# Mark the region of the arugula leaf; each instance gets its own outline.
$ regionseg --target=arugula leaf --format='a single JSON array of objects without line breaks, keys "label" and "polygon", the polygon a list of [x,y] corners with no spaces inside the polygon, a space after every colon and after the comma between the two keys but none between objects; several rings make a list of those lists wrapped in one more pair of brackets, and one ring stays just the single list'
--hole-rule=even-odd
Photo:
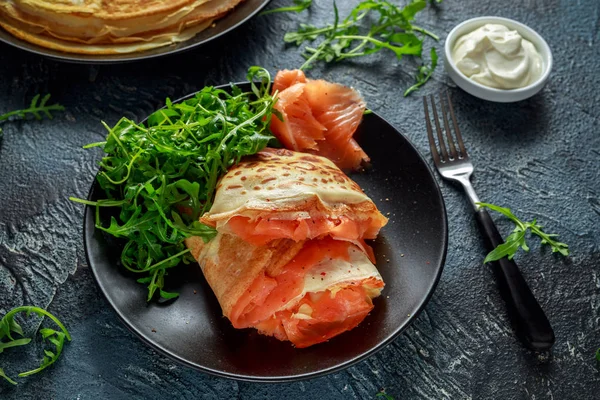
[{"label": "arugula leaf", "polygon": [[22,346],[27,344],[32,340],[29,338],[24,338],[20,339],[12,340],[8,342],[0,342],[0,353],[1,353],[6,349],[8,348]]},{"label": "arugula leaf", "polygon": [[1,367],[0,370],[0,377],[3,378],[10,383],[14,385],[17,385],[17,382],[16,382],[6,375],[3,369]]},{"label": "arugula leaf", "polygon": [[[14,319],[17,314],[24,313],[29,317],[32,313],[42,317],[48,317],[61,329],[58,331],[48,328],[39,329],[43,339],[55,346],[55,352],[48,350],[44,350],[45,356],[39,368],[19,374],[19,377],[29,376],[39,372],[53,364],[58,358],[61,355],[65,340],[71,341],[71,337],[69,333],[62,323],[53,315],[44,309],[32,306],[22,306],[13,309],[6,314],[0,321],[0,354],[7,348],[22,346],[30,343],[31,339],[27,338],[14,339],[12,335],[15,334],[20,336],[24,335],[22,328]],[[5,375],[4,371],[0,368],[0,376],[16,386],[17,383]]]},{"label": "arugula leaf", "polygon": [[600,347],[598,350],[597,348],[596,355],[596,360],[600,362]]},{"label": "arugula leaf", "polygon": [[[124,118],[112,127],[105,125],[108,132],[105,142],[91,143],[86,148],[103,147],[105,155],[100,163],[101,171],[97,177],[98,183],[105,193],[105,198],[95,201],[71,198],[71,200],[96,208],[96,228],[125,241],[120,262],[126,269],[140,276],[138,282],[147,286],[149,302],[157,295],[164,299],[172,299],[179,295],[165,290],[165,281],[169,269],[195,261],[183,241],[190,236],[199,236],[208,242],[217,232],[199,222],[199,217],[211,207],[219,177],[244,156],[254,154],[264,148],[273,138],[269,128],[269,122],[274,112],[275,99],[271,94],[271,78],[266,68],[250,67],[247,77],[251,84],[251,91],[245,92],[234,86],[231,93],[211,87],[204,88],[192,98],[175,105],[167,98],[165,108],[154,112],[143,125]],[[110,216],[108,224],[102,222],[100,208],[107,210]]]},{"label": "arugula leaf", "polygon": [[298,13],[307,9],[312,5],[312,0],[293,0],[294,6],[290,6],[273,9],[262,12],[258,15],[265,15],[282,12],[296,12]]},{"label": "arugula leaf", "polygon": [[[32,100],[29,107],[25,109],[17,110],[0,115],[0,122],[8,120],[12,118],[25,118],[29,115],[32,115],[35,119],[40,120],[44,115],[50,119],[54,118],[51,113],[53,111],[64,111],[64,107],[59,104],[55,104],[47,105],[47,103],[50,98],[50,94],[45,95],[39,103],[40,94],[37,94]],[[0,139],[3,134],[2,129],[0,129]]]},{"label": "arugula leaf", "polygon": [[161,298],[168,299],[172,299],[177,297],[180,295],[177,293],[172,292],[168,292],[161,290],[160,289],[160,294]]},{"label": "arugula leaf", "polygon": [[376,395],[377,398],[382,398],[384,400],[394,400],[394,397],[393,397],[384,392],[386,391],[380,391],[382,392],[378,392]]},{"label": "arugula leaf", "polygon": [[56,352],[53,352],[49,350],[44,350],[45,355],[41,363],[40,367],[36,368],[36,369],[21,373],[19,373],[18,377],[24,377],[32,375],[40,372],[46,368],[52,365],[58,359],[62,352],[66,336],[65,332],[58,331],[48,328],[44,328],[39,331],[42,335],[43,339],[55,346]]},{"label": "arugula leaf", "polygon": [[[384,0],[364,0],[355,7],[346,18],[340,20],[336,2],[333,3],[334,11],[334,23],[321,27],[301,23],[298,30],[286,33],[284,37],[285,42],[298,46],[322,38],[321,42],[314,46],[306,45],[302,54],[306,61],[299,69],[304,70],[311,68],[316,62],[321,61],[326,63],[337,62],[347,59],[369,55],[385,49],[391,51],[399,60],[406,55],[421,57],[424,37],[429,36],[436,40],[440,40],[438,36],[412,23],[418,13],[427,6],[427,2],[423,0],[414,0],[402,8]],[[416,76],[417,84],[413,85],[405,92],[405,96],[411,93],[428,81],[437,65],[437,54],[434,48],[431,52],[431,64],[420,67]]]},{"label": "arugula leaf", "polygon": [[487,203],[476,203],[480,207],[486,208],[500,213],[507,217],[515,224],[515,228],[511,234],[506,238],[505,243],[500,245],[486,256],[484,263],[495,261],[505,257],[511,260],[521,247],[524,251],[530,251],[525,239],[525,235],[528,230],[542,239],[540,243],[550,245],[553,253],[557,252],[564,256],[569,255],[568,245],[554,240],[553,237],[559,236],[555,234],[546,234],[542,229],[543,227],[534,220],[531,222],[523,222],[512,213],[510,209]]},{"label": "arugula leaf", "polygon": [[25,118],[29,115],[33,115],[35,119],[40,120],[42,119],[42,114],[51,119],[53,118],[51,111],[64,111],[64,107],[59,104],[46,105],[51,96],[50,94],[45,95],[39,103],[38,102],[41,96],[40,94],[37,94],[32,100],[29,107],[25,109],[17,110],[9,112],[5,114],[0,115],[0,122],[7,120],[12,117],[21,118]]},{"label": "arugula leaf", "polygon": [[509,260],[513,258],[517,251],[521,248],[528,252],[528,248],[525,242],[525,231],[516,231],[507,237],[504,243],[499,245],[485,257],[484,263],[498,260],[504,257],[508,257]]},{"label": "arugula leaf", "polygon": [[431,58],[431,63],[429,66],[425,64],[420,67],[416,76],[417,83],[412,86],[405,91],[404,94],[405,97],[425,84],[431,77],[437,65],[438,57],[437,53],[435,48],[431,48],[430,56]]}]

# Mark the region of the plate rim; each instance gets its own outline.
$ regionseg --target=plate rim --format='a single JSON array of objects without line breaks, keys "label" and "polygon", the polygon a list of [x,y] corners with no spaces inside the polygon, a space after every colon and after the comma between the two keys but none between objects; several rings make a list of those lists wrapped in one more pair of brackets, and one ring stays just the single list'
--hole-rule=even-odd
[{"label": "plate rim", "polygon": [[[441,205],[442,217],[442,252],[440,261],[436,266],[435,279],[431,282],[428,292],[404,324],[400,326],[386,339],[380,342],[375,346],[351,359],[321,370],[294,375],[278,376],[274,377],[245,375],[223,371],[193,363],[153,342],[134,325],[117,307],[106,291],[97,274],[96,269],[90,259],[88,236],[85,231],[88,224],[88,212],[91,216],[95,211],[87,204],[84,209],[83,228],[83,241],[86,260],[92,272],[93,277],[103,295],[117,315],[121,322],[144,343],[157,352],[185,366],[213,376],[239,381],[258,383],[288,383],[321,377],[350,367],[376,354],[390,344],[411,325],[420,316],[436,290],[444,270],[448,247],[448,222],[446,206],[439,184],[429,164],[413,143],[403,134],[384,118],[372,109],[371,114],[381,120],[402,137],[426,167],[426,170],[434,183],[436,199]],[[218,89],[234,86],[248,85],[249,81],[243,81],[213,86]],[[87,199],[91,201],[97,182],[98,173],[94,176]],[[201,91],[196,91],[171,102],[175,104],[193,97]],[[147,115],[140,123],[147,121]],[[91,222],[95,230],[95,223]],[[164,106],[156,110],[161,110]]]},{"label": "plate rim", "polygon": [[[221,37],[230,33],[246,23],[264,9],[272,0],[259,0],[262,2],[244,18],[232,26],[217,34],[201,41],[179,48],[155,54],[144,54],[154,49],[131,53],[124,53],[125,58],[113,59],[104,59],[105,55],[86,55],[91,58],[81,58],[79,54],[75,53],[62,52],[57,50],[48,49],[38,45],[19,39],[0,27],[0,42],[28,53],[48,58],[55,61],[73,64],[96,65],[106,65],[132,63],[138,61],[153,60],[159,58],[183,53],[205,45]],[[230,15],[237,8],[235,8],[225,16]],[[184,43],[194,38],[191,38],[180,43]]]}]

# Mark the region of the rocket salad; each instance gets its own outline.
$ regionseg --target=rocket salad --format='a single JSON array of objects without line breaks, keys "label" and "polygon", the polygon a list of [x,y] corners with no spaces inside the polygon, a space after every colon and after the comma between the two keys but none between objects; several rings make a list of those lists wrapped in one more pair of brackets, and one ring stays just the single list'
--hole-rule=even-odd
[{"label": "rocket salad", "polygon": [[[183,240],[191,236],[199,236],[208,241],[216,232],[198,221],[200,215],[211,207],[218,177],[244,156],[257,153],[273,139],[268,127],[276,99],[270,94],[271,77],[264,68],[250,67],[247,78],[251,83],[251,91],[245,92],[234,86],[230,92],[208,86],[191,98],[175,105],[167,98],[166,107],[150,115],[144,124],[123,118],[112,127],[105,125],[108,132],[106,141],[90,144],[86,148],[101,147],[105,154],[100,163],[101,170],[96,178],[106,198],[95,201],[72,198],[70,199],[96,208],[96,228],[125,241],[121,256],[121,265],[141,277],[137,281],[148,286],[148,302],[158,293],[162,299],[178,297],[178,293],[164,291],[164,281],[169,269],[183,263],[195,262]],[[100,210],[103,206],[118,210],[107,225],[100,219]]]}]

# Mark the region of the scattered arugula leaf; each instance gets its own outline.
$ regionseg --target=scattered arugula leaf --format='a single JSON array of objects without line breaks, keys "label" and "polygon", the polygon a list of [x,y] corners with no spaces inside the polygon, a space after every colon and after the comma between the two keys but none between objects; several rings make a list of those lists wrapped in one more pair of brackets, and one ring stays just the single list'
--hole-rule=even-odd
[{"label": "scattered arugula leaf", "polygon": [[412,86],[405,91],[404,94],[405,97],[425,84],[431,77],[437,65],[438,57],[436,49],[432,47],[430,53],[431,61],[430,65],[425,64],[419,67],[416,78],[417,83]]},{"label": "scattered arugula leaf", "polygon": [[597,348],[596,355],[596,360],[600,362],[600,347],[598,350]]},{"label": "scattered arugula leaf", "polygon": [[17,385],[17,382],[16,382],[6,375],[3,369],[1,367],[0,370],[0,378],[3,378],[10,383],[14,385]]},{"label": "scattered arugula leaf", "polygon": [[[0,122],[8,120],[12,118],[25,118],[29,115],[32,115],[35,119],[40,120],[44,115],[50,119],[54,118],[51,113],[53,111],[64,111],[64,107],[59,104],[55,104],[47,105],[47,103],[50,98],[50,94],[45,95],[40,101],[41,94],[37,94],[32,100],[28,108],[9,112],[0,115]],[[2,129],[0,129],[0,138],[3,134]]]},{"label": "scattered arugula leaf", "polygon": [[39,103],[38,102],[41,96],[42,95],[38,94],[34,96],[28,108],[19,110],[12,111],[5,114],[0,115],[0,122],[7,120],[12,117],[21,118],[25,118],[29,115],[33,115],[35,119],[40,120],[42,119],[42,115],[44,115],[50,119],[54,118],[51,113],[53,111],[64,111],[64,107],[60,104],[56,104],[46,105],[51,96],[50,94],[45,95]]},{"label": "scattered arugula leaf", "polygon": [[[417,13],[425,8],[428,3],[424,0],[414,0],[403,8],[397,6],[388,1],[382,0],[365,0],[358,4],[345,19],[340,20],[337,6],[334,1],[334,23],[321,27],[302,23],[297,31],[285,33],[284,42],[300,46],[307,42],[312,42],[321,36],[322,40],[316,47],[305,46],[302,54],[306,61],[299,69],[310,69],[316,61],[321,61],[328,63],[368,55],[386,49],[392,51],[399,60],[405,55],[421,57],[424,39],[427,35],[437,41],[439,37],[433,33],[412,23]],[[417,84],[408,89],[404,94],[407,95],[418,89],[430,78],[437,64],[437,53],[433,49],[431,53],[432,61],[429,66],[423,65],[417,73]],[[372,14],[378,15],[372,18]]]},{"label": "scattered arugula leaf", "polygon": [[19,373],[19,377],[24,377],[32,375],[40,372],[54,363],[58,359],[62,352],[66,335],[64,332],[58,331],[48,328],[44,328],[39,331],[42,335],[43,339],[55,346],[56,352],[53,352],[49,350],[44,350],[45,355],[40,366],[36,369],[21,373]]},{"label": "scattered arugula leaf", "polygon": [[[43,339],[54,345],[56,349],[56,353],[49,350],[44,350],[45,356],[39,368],[19,374],[20,377],[30,376],[39,372],[53,364],[58,358],[61,355],[65,339],[71,341],[71,336],[63,324],[53,315],[47,311],[41,308],[32,306],[21,306],[13,309],[6,314],[0,321],[0,354],[7,348],[22,346],[31,342],[31,338],[21,338],[17,339],[13,338],[13,334],[24,336],[23,329],[15,320],[15,316],[20,313],[25,313],[29,317],[32,313],[42,317],[48,317],[61,329],[58,331],[48,328],[43,328],[39,331],[42,335]],[[17,383],[8,377],[0,367],[0,376],[16,386]]]},{"label": "scattered arugula leaf", "polygon": [[[183,242],[189,236],[199,236],[208,241],[216,234],[215,230],[199,222],[199,217],[211,207],[218,178],[244,156],[253,154],[264,148],[273,138],[268,126],[276,99],[270,94],[271,78],[267,70],[259,67],[250,67],[247,78],[251,82],[251,91],[244,92],[233,86],[231,93],[208,86],[191,98],[175,105],[167,98],[166,107],[151,114],[144,125],[124,118],[111,128],[104,124],[108,132],[107,141],[89,144],[86,148],[103,147],[105,155],[100,163],[101,170],[96,179],[106,195],[105,199],[91,201],[74,198],[69,199],[96,208],[96,228],[125,241],[120,263],[129,271],[143,275],[138,282],[148,286],[148,302],[158,293],[162,299],[176,298],[178,294],[165,291],[164,285],[168,270],[182,263],[196,262]],[[114,208],[108,227],[102,223],[99,210],[104,207]]]},{"label": "scattered arugula leaf", "polygon": [[394,397],[393,397],[384,392],[386,391],[381,391],[376,394],[376,398],[380,398],[384,400],[394,400]]},{"label": "scattered arugula leaf", "polygon": [[537,224],[536,220],[529,222],[524,222],[515,216],[510,209],[486,203],[476,203],[480,207],[487,208],[502,214],[515,223],[515,228],[511,234],[506,238],[505,243],[500,245],[486,256],[484,263],[495,261],[507,256],[511,260],[521,247],[524,251],[530,251],[525,239],[525,235],[528,230],[541,238],[541,243],[550,245],[553,253],[557,252],[565,256],[569,255],[568,245],[554,240],[553,237],[559,236],[556,234],[547,234],[542,230],[542,226]]},{"label": "scattered arugula leaf", "polygon": [[265,15],[282,12],[295,12],[299,13],[309,8],[312,4],[312,0],[293,0],[294,6],[282,7],[261,12],[259,15]]}]

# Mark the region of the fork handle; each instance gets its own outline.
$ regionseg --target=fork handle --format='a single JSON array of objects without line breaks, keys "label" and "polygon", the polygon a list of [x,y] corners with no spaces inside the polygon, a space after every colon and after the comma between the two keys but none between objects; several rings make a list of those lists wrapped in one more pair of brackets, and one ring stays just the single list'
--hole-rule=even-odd
[{"label": "fork handle", "polygon": [[[497,261],[490,263],[497,280],[501,295],[506,303],[509,316],[519,338],[527,348],[537,351],[549,350],[555,342],[555,336],[549,321],[541,307],[531,291],[515,262],[505,257]],[[488,212],[484,209],[480,209],[475,212],[477,220],[484,234],[489,252],[504,242],[504,241]]]}]

